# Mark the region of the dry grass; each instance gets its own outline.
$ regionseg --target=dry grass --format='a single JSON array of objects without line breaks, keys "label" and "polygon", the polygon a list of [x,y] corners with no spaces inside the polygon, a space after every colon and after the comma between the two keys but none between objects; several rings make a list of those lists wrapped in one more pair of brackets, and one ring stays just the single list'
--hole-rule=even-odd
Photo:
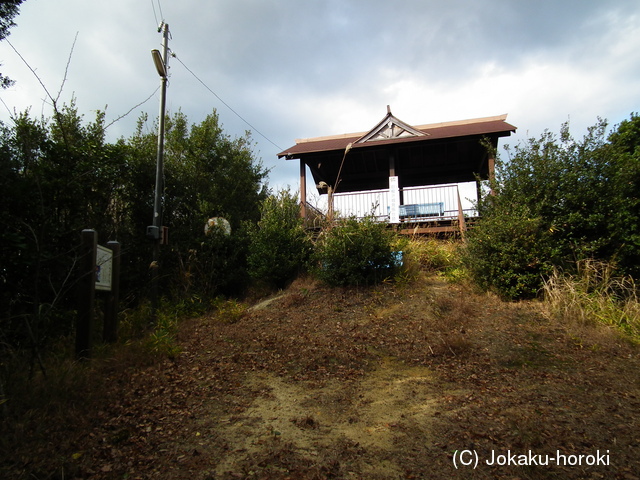
[{"label": "dry grass", "polygon": [[455,263],[458,257],[457,250],[459,246],[459,242],[454,241],[440,240],[434,238],[424,237],[414,237],[407,241],[405,258],[409,268],[415,271],[443,271]]},{"label": "dry grass", "polygon": [[547,316],[555,319],[566,325],[583,331],[598,324],[618,328],[635,340],[640,340],[640,302],[638,296],[638,288],[631,277],[616,277],[611,265],[591,260],[579,262],[577,275],[564,275],[558,271],[544,284],[544,309]]}]

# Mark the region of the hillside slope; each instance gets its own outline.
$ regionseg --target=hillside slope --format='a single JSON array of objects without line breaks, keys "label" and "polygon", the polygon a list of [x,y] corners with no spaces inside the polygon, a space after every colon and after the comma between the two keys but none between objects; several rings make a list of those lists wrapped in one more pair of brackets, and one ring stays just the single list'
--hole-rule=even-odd
[{"label": "hillside slope", "polygon": [[[370,288],[332,289],[301,279],[283,293],[249,310],[236,323],[228,324],[213,315],[184,322],[178,339],[183,351],[177,358],[142,368],[111,371],[105,400],[81,422],[48,427],[49,447],[30,448],[27,440],[3,470],[16,479],[31,473],[37,478],[287,479],[514,478],[610,478],[635,479],[640,468],[640,358],[638,348],[621,339],[616,332],[601,326],[560,325],[543,317],[537,303],[507,303],[431,277],[405,285],[386,285]],[[518,462],[544,463],[546,455],[548,465],[513,465]],[[477,468],[461,464],[478,459]]]}]

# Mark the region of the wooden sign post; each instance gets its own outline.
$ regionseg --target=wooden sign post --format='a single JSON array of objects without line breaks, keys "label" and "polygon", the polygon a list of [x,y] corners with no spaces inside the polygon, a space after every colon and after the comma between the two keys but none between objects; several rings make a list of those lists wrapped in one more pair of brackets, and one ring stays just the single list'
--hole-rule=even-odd
[{"label": "wooden sign post", "polygon": [[79,253],[80,261],[80,269],[78,283],[78,306],[76,328],[76,357],[83,359],[89,358],[91,354],[94,316],[95,290],[104,291],[108,294],[105,305],[103,333],[103,341],[108,342],[115,342],[117,338],[117,318],[119,293],[120,257],[121,248],[119,242],[108,242],[107,247],[97,246],[97,231],[88,229],[82,231],[82,242]]},{"label": "wooden sign post", "polygon": [[112,251],[111,270],[111,285],[110,289],[107,293],[107,299],[105,306],[103,332],[103,341],[113,343],[117,342],[118,319],[117,319],[119,296],[120,260],[121,249],[119,242],[111,241],[107,243],[107,248]]},{"label": "wooden sign post", "polygon": [[82,231],[82,242],[79,253],[80,261],[80,268],[78,286],[78,305],[76,329],[76,341],[75,349],[77,358],[85,359],[91,357],[91,336],[95,295],[96,267],[97,234],[95,230],[86,229]]}]

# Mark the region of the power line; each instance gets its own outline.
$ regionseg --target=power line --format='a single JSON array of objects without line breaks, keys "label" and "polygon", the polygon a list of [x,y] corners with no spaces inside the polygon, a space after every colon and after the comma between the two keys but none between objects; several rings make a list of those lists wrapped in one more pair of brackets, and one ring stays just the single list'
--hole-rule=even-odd
[{"label": "power line", "polygon": [[[156,24],[157,26],[161,23],[158,21],[158,17],[156,11],[154,0],[151,0],[152,7]],[[160,0],[156,0],[160,14],[161,18],[161,21],[164,21],[164,17],[162,9],[160,2]]]},{"label": "power line", "polygon": [[176,54],[172,52],[171,54],[174,59],[175,57],[190,74],[197,80],[211,93],[231,111],[254,131],[262,137],[281,151],[284,149],[279,146],[265,135],[257,129],[237,112],[228,104],[217,94],[186,65]]},{"label": "power line", "polygon": [[158,7],[162,21],[164,21],[164,16],[161,5],[160,0],[157,0]]},{"label": "power line", "polygon": [[155,8],[154,0],[151,0],[152,7],[155,20],[155,24],[157,25],[159,24],[158,19]]}]

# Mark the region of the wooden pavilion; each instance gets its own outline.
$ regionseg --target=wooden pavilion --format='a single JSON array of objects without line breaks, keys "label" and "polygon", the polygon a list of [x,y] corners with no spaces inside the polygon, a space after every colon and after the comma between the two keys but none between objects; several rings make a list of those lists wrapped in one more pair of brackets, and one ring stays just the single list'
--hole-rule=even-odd
[{"label": "wooden pavilion", "polygon": [[334,207],[344,214],[360,216],[373,215],[384,221],[401,225],[401,231],[446,231],[455,228],[464,231],[464,217],[470,215],[463,213],[457,184],[475,181],[479,191],[478,179],[489,179],[493,177],[495,160],[491,152],[496,151],[499,138],[510,136],[517,128],[506,122],[507,115],[425,125],[411,126],[395,117],[387,106],[387,115],[368,132],[347,134],[296,140],[296,144],[277,155],[288,160],[298,159],[300,164],[300,187],[301,213],[306,219],[308,211],[306,187],[307,167],[312,175],[319,194],[328,194],[329,215]]}]

